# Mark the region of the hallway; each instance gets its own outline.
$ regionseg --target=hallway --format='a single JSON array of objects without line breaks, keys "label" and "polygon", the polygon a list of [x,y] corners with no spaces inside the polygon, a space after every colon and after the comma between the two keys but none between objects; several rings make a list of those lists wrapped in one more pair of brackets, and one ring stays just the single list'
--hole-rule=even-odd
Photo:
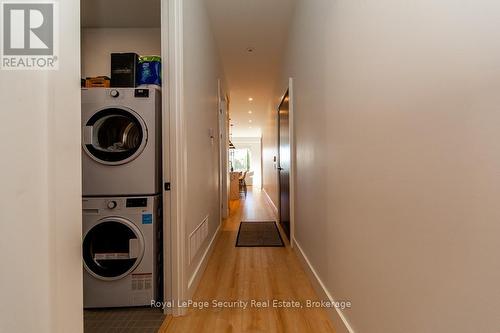
[{"label": "hallway", "polygon": [[[240,221],[257,220],[273,220],[273,213],[262,191],[256,189],[248,191],[247,197],[238,201],[231,201],[231,216],[224,222],[216,245],[193,301],[201,301],[276,300],[292,300],[303,301],[318,298],[293,251],[288,245],[284,248],[236,248],[235,243]],[[275,308],[268,308],[226,308],[190,309],[185,317],[168,318],[159,333],[188,332],[295,332],[299,333],[316,332],[326,333],[334,331],[325,311],[321,309]]]}]

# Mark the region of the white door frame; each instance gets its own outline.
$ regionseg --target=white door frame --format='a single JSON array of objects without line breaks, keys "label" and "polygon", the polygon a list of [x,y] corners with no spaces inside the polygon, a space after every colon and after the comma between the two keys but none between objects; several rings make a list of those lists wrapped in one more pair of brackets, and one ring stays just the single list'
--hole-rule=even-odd
[{"label": "white door frame", "polygon": [[162,26],[161,30],[162,50],[164,81],[163,108],[165,117],[164,124],[166,135],[164,135],[164,181],[171,184],[170,193],[165,192],[164,208],[169,207],[169,211],[164,210],[164,279],[165,301],[172,302],[172,307],[164,309],[166,313],[170,313],[174,316],[184,315],[187,309],[177,306],[179,300],[184,300],[187,293],[187,282],[185,268],[186,253],[185,248],[185,224],[187,175],[186,131],[185,123],[183,89],[183,0],[162,0]]},{"label": "white door frame", "polygon": [[294,85],[293,78],[289,78],[289,127],[290,149],[290,244],[293,249],[295,241],[295,206],[296,166],[296,157],[295,134],[294,109]]}]

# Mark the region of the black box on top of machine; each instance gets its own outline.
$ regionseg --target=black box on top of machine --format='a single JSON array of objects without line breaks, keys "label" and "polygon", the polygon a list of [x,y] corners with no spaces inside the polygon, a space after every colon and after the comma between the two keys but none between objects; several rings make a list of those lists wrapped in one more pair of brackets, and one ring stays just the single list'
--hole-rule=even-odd
[{"label": "black box on top of machine", "polygon": [[139,57],[136,53],[111,53],[111,87],[136,87],[136,75]]}]

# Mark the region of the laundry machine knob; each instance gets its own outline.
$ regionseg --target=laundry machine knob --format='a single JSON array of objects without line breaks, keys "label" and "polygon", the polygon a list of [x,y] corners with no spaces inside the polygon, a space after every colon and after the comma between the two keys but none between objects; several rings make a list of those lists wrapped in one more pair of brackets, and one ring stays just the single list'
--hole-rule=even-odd
[{"label": "laundry machine knob", "polygon": [[114,98],[118,97],[120,94],[118,90],[111,90],[110,92],[110,96]]},{"label": "laundry machine knob", "polygon": [[113,209],[117,207],[117,202],[115,201],[110,201],[107,203],[107,207],[110,209]]}]

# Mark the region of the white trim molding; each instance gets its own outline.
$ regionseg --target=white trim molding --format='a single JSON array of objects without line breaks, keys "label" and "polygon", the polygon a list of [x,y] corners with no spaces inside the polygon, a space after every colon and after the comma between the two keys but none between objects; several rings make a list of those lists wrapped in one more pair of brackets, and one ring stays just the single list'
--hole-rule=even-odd
[{"label": "white trim molding", "polygon": [[[170,155],[170,104],[169,91],[168,87],[162,87],[162,142],[163,182],[172,182],[171,163],[172,159]],[[171,247],[163,246],[163,288],[164,292],[163,299],[164,302],[172,300],[172,258]],[[167,244],[172,242],[172,230],[171,226],[172,220],[171,208],[172,200],[171,192],[163,192],[163,243]],[[162,0],[161,4],[162,8],[161,15],[161,54],[163,58],[169,57],[168,38],[168,33],[169,29],[168,24],[169,19],[168,0]],[[166,62],[162,62],[162,72],[167,74],[170,70]],[[172,314],[172,310],[169,306],[164,309],[165,314]]]},{"label": "white trim molding", "polygon": [[207,266],[209,258],[213,251],[221,229],[221,224],[219,224],[214,234],[194,271],[189,280],[187,287],[187,292],[188,298],[192,297],[196,289]]},{"label": "white trim molding", "polygon": [[276,221],[279,222],[279,213],[277,207],[270,197],[265,188],[264,187],[263,192],[267,200],[273,211],[273,213],[275,216]]},{"label": "white trim molding", "polygon": [[[317,293],[321,298],[333,303],[335,302],[335,300],[321,279],[309,260],[307,256],[298,242],[294,238],[294,245],[295,243],[294,251],[297,255],[302,265],[307,273],[312,284]],[[333,323],[336,333],[355,333],[346,318],[341,309],[335,307],[333,308],[328,308],[327,311],[328,314]]]}]

